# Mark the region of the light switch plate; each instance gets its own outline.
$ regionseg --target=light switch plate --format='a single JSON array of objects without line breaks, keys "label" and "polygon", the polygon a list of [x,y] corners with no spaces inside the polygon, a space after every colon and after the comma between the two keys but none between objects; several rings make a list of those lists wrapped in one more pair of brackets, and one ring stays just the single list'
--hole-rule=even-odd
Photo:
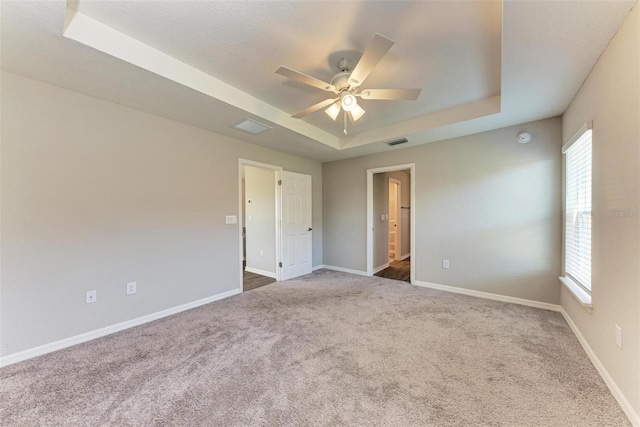
[{"label": "light switch plate", "polygon": [[237,222],[237,216],[233,215],[228,215],[230,216],[226,216],[226,224],[236,224]]}]

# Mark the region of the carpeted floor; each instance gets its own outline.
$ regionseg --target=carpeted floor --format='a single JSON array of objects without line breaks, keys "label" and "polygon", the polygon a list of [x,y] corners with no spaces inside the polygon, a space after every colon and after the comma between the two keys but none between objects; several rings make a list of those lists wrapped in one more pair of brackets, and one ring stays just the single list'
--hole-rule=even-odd
[{"label": "carpeted floor", "polygon": [[255,426],[365,426],[625,426],[629,423],[559,313],[415,287],[404,282],[321,270],[297,280],[277,283],[87,343],[0,369],[0,418],[2,426]]}]

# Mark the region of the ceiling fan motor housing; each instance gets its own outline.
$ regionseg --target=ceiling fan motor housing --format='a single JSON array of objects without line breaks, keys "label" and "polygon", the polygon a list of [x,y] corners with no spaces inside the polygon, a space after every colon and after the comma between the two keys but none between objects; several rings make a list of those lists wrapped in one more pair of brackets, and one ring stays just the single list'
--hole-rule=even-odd
[{"label": "ceiling fan motor housing", "polygon": [[355,66],[350,58],[342,57],[337,62],[338,73],[333,76],[330,83],[324,81],[294,70],[284,66],[279,67],[276,73],[288,78],[293,79],[305,84],[338,95],[317,103],[293,115],[294,118],[301,118],[307,115],[323,109],[331,119],[336,120],[340,111],[344,111],[345,126],[344,131],[346,136],[346,125],[348,116],[354,122],[358,120],[365,114],[365,110],[359,105],[356,97],[369,100],[416,100],[420,93],[421,89],[367,89],[359,93],[361,85],[394,43],[391,39],[376,33],[369,45],[365,50]]},{"label": "ceiling fan motor housing", "polygon": [[350,71],[345,71],[337,74],[332,78],[331,83],[338,91],[342,91],[348,89],[349,87],[349,83],[348,79],[351,73]]}]

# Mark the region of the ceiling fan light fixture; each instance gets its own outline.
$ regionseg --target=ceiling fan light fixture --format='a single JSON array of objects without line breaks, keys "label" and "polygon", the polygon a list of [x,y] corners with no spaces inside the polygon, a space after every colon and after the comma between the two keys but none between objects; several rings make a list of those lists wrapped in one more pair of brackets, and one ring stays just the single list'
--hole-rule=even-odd
[{"label": "ceiling fan light fixture", "polygon": [[353,110],[357,105],[357,101],[356,97],[352,94],[347,92],[348,93],[343,93],[341,97],[341,105],[344,110],[348,112]]},{"label": "ceiling fan light fixture", "polygon": [[356,104],[356,105],[349,113],[351,118],[354,122],[358,120],[364,115],[366,111],[363,108]]},{"label": "ceiling fan light fixture", "polygon": [[325,110],[325,112],[331,119],[335,121],[337,118],[341,110],[340,103],[336,102],[330,106]]},{"label": "ceiling fan light fixture", "polygon": [[365,110],[358,105],[357,97],[369,100],[416,100],[421,93],[421,89],[373,89],[359,90],[362,84],[393,45],[395,41],[376,33],[368,46],[362,54],[354,68],[352,59],[341,57],[337,63],[338,73],[334,75],[329,83],[284,66],[280,66],[276,71],[276,73],[304,84],[330,92],[338,97],[323,100],[291,116],[298,119],[323,109],[334,122],[342,112],[344,122],[343,133],[347,136],[347,126],[350,119],[354,123],[365,115]]}]

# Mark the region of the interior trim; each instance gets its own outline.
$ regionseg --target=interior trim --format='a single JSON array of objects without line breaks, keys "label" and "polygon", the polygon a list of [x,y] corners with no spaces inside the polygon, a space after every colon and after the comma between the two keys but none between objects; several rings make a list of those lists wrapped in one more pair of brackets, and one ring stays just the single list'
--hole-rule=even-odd
[{"label": "interior trim", "polygon": [[250,267],[245,267],[244,270],[250,273],[252,273],[275,279],[276,279],[276,273]]},{"label": "interior trim", "polygon": [[592,128],[592,121],[589,121],[581,126],[581,128],[570,138],[568,142],[563,145],[561,150],[564,155],[567,151],[587,130],[591,130]]},{"label": "interior trim", "polygon": [[504,302],[511,303],[533,307],[557,312],[561,311],[561,305],[514,297],[463,288],[419,281],[415,281],[411,283],[416,286],[424,287],[455,293],[481,298]]},{"label": "interior trim", "polygon": [[322,266],[318,268],[323,268],[335,271],[353,274],[364,276],[367,276],[367,273],[364,271],[346,268],[336,266],[326,265],[322,265]]},{"label": "interior trim", "polygon": [[[238,221],[239,257],[240,260],[238,265],[239,273],[239,283],[238,288],[241,293],[244,290],[243,263],[246,259],[244,252],[243,235],[243,229],[242,225],[245,207],[243,205],[243,189],[242,182],[244,178],[244,166],[251,166],[275,171],[275,179],[274,183],[276,199],[275,200],[275,222],[274,226],[275,240],[275,249],[276,263],[282,259],[281,237],[282,238],[281,222],[282,188],[276,182],[282,178],[283,167],[255,161],[242,158],[238,158]],[[274,276],[268,276],[280,281],[282,272],[280,268],[276,268]],[[255,272],[257,274],[264,274]]]},{"label": "interior trim", "polygon": [[631,404],[617,385],[611,376],[596,355],[567,312],[561,307],[560,312],[567,323],[582,346],[590,360],[600,375],[612,394],[631,423],[635,427],[640,427],[640,415],[635,412]]},{"label": "interior trim", "polygon": [[591,313],[593,309],[592,299],[590,294],[568,277],[560,276],[559,280],[588,312]]},{"label": "interior trim", "polygon": [[[374,174],[406,170],[410,169],[410,199],[412,202],[412,208],[410,211],[409,228],[410,226],[410,250],[415,253],[416,251],[416,239],[415,235],[416,213],[415,205],[416,195],[416,165],[414,163],[396,165],[367,169],[366,208],[367,221],[366,238],[366,249],[367,253],[366,260],[366,272],[368,276],[373,276],[374,272],[373,262],[374,264],[374,202],[373,198],[374,194],[373,181]],[[415,274],[416,268],[415,261],[416,257],[410,257],[410,280],[412,284],[415,280]]]},{"label": "interior trim", "polygon": [[389,263],[385,263],[385,264],[379,266],[374,269],[374,274],[385,269],[389,267],[390,264]]}]

